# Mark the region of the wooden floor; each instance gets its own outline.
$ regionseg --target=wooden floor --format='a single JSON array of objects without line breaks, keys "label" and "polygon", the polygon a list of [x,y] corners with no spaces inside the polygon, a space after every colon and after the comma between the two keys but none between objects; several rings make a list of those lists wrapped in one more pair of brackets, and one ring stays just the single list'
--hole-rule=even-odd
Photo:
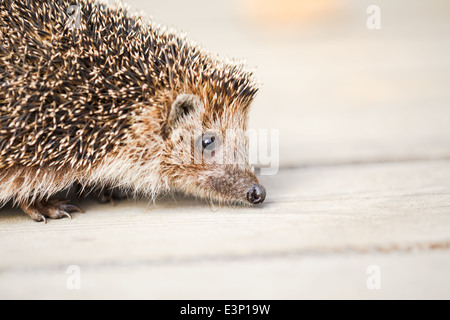
[{"label": "wooden floor", "polygon": [[[271,20],[265,23],[247,18],[238,1],[213,4],[200,0],[183,3],[174,0],[149,2],[129,1],[132,6],[154,16],[160,22],[181,27],[205,47],[225,55],[247,58],[264,84],[251,112],[251,127],[280,130],[279,152],[280,170],[278,174],[259,178],[269,193],[263,205],[253,208],[212,207],[202,202],[189,199],[163,199],[151,205],[145,200],[120,202],[115,207],[88,201],[80,203],[87,213],[74,215],[73,220],[64,219],[43,224],[35,223],[15,209],[5,208],[0,211],[0,298],[75,298],[227,299],[374,298],[450,298],[450,112],[450,12],[446,1],[411,1],[407,8],[388,1],[380,1],[382,30],[368,30],[365,23],[367,6],[373,1],[351,1],[324,17],[318,13],[317,21],[287,27]],[[73,290],[74,282],[82,287]]]}]

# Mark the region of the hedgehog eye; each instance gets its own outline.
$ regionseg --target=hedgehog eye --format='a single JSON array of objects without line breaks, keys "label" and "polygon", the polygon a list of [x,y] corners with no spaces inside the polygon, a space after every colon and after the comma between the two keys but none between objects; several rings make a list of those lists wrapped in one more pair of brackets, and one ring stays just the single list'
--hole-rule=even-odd
[{"label": "hedgehog eye", "polygon": [[213,151],[216,149],[216,145],[215,140],[216,142],[216,137],[213,135],[204,135],[202,139],[202,146],[203,150]]},{"label": "hedgehog eye", "polygon": [[220,155],[218,153],[222,145],[222,140],[220,136],[213,132],[207,132],[201,135],[197,140],[195,149],[197,153],[196,156],[200,156],[204,160],[216,159]]}]

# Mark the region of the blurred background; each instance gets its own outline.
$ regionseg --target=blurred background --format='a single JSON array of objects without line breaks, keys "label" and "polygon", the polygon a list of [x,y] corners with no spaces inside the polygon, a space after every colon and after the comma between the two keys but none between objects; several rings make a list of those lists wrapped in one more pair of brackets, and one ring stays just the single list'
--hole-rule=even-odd
[{"label": "blurred background", "polygon": [[[218,0],[166,1],[128,0],[130,6],[152,16],[155,21],[186,32],[189,37],[208,49],[225,56],[245,59],[249,66],[256,68],[256,74],[263,86],[253,106],[250,125],[254,128],[280,129],[280,161],[282,166],[291,166],[373,161],[382,161],[450,157],[450,2],[443,0],[420,1],[360,0]],[[374,13],[366,11],[372,4],[379,7],[380,29],[369,29],[367,25]]]}]

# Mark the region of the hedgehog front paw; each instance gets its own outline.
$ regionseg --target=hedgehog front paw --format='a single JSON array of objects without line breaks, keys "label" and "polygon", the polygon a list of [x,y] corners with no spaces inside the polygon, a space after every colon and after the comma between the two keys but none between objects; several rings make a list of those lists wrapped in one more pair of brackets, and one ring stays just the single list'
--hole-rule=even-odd
[{"label": "hedgehog front paw", "polygon": [[90,196],[90,197],[95,199],[101,203],[108,203],[114,206],[116,202],[127,199],[128,197],[127,193],[118,188],[104,187],[89,187],[91,186],[84,187],[79,184],[76,185],[78,197],[86,197]]},{"label": "hedgehog front paw", "polygon": [[34,221],[47,223],[47,218],[56,219],[60,219],[65,217],[72,218],[70,213],[75,212],[85,213],[82,209],[66,200],[50,200],[48,201],[38,201],[31,204],[21,204],[20,206],[23,211],[31,217]]},{"label": "hedgehog front paw", "polygon": [[109,203],[114,206],[116,202],[123,200],[127,198],[127,195],[123,192],[116,188],[112,188],[114,189],[103,189],[97,194],[96,199],[101,203]]}]

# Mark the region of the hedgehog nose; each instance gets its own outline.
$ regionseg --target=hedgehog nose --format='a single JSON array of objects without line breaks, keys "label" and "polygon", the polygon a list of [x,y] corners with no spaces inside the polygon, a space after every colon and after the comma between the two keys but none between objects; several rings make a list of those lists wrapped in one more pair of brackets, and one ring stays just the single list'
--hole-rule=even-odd
[{"label": "hedgehog nose", "polygon": [[258,204],[263,202],[264,201],[266,196],[266,192],[265,188],[261,185],[257,184],[254,184],[250,189],[247,194],[247,199],[250,203],[254,204]]}]

